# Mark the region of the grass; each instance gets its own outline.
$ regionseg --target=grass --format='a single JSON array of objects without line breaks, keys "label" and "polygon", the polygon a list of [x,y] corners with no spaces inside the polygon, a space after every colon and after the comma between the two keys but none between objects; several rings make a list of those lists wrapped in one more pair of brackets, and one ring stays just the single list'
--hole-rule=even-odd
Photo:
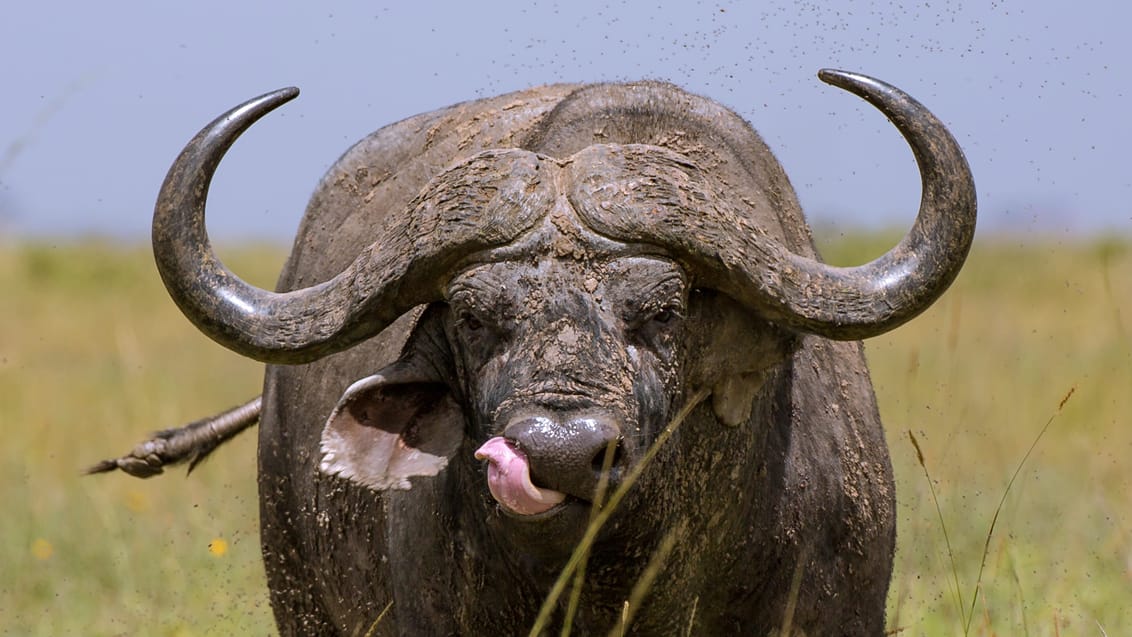
[{"label": "grass", "polygon": [[[1120,241],[1020,243],[1001,238],[978,244],[957,284],[929,312],[904,327],[869,342],[867,348],[896,473],[898,494],[898,551],[889,604],[889,625],[912,635],[962,634],[966,609],[956,605],[950,581],[955,577],[969,608],[990,526],[1013,473],[1051,416],[1060,412],[1022,468],[1000,509],[974,606],[970,635],[1098,635],[1132,625],[1132,461],[1132,341],[1132,245]],[[831,261],[846,263],[880,253],[888,242],[857,239],[825,248]],[[956,560],[954,569],[950,566],[943,530],[908,431],[913,431],[924,454]],[[1073,399],[1060,407],[1061,400],[1075,387]]]},{"label": "grass", "polygon": [[[901,635],[963,634],[966,615],[971,614],[970,635],[1117,635],[1132,622],[1132,246],[1118,240],[1064,242],[991,239],[978,244],[963,274],[944,298],[918,320],[866,344],[898,484],[898,552],[889,603],[889,625]],[[0,635],[253,635],[274,633],[259,556],[253,434],[239,437],[186,479],[181,471],[144,482],[118,475],[80,478],[79,470],[99,459],[125,451],[150,430],[176,425],[239,402],[259,392],[260,366],[228,353],[197,333],[167,299],[145,248],[90,242],[58,244],[0,244],[0,431],[0,498],[7,511],[0,519]],[[234,270],[257,284],[270,287],[284,257],[279,249],[256,247],[223,251]],[[883,252],[890,237],[844,237],[822,247],[830,261],[853,264]],[[1006,494],[1006,486],[1041,429],[1054,418]],[[917,438],[931,481],[929,485],[907,432]],[[1077,393],[1061,409],[1058,404],[1073,386]],[[954,566],[946,548],[941,520],[950,540]],[[964,604],[956,604],[956,581]]]},{"label": "grass", "polygon": [[[5,296],[0,316],[0,424],[6,440],[0,448],[0,498],[7,513],[0,520],[0,635],[249,635],[274,633],[258,548],[254,436],[237,437],[220,462],[207,463],[186,480],[182,470],[147,482],[115,476],[80,477],[80,470],[103,457],[126,451],[144,434],[238,402],[259,392],[261,366],[225,353],[193,330],[166,298],[146,249],[83,242],[77,245],[12,245],[0,247],[0,288]],[[281,262],[278,250],[242,250],[232,256],[232,265],[260,284],[270,285]]]}]

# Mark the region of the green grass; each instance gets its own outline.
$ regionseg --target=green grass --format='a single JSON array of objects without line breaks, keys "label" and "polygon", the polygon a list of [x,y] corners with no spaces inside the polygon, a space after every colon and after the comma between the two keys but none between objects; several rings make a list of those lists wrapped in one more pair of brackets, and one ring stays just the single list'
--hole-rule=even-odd
[{"label": "green grass", "polygon": [[[1023,468],[999,514],[974,608],[972,635],[1114,635],[1132,624],[1132,246],[1120,241],[1034,242],[1000,239],[979,244],[955,287],[923,317],[867,345],[897,477],[899,540],[888,622],[903,635],[962,634],[992,517],[1012,474],[1047,420],[1057,416]],[[151,430],[176,425],[242,401],[259,391],[261,367],[216,347],[186,322],[164,294],[145,247],[85,243],[0,245],[0,432],[0,503],[0,635],[185,635],[274,633],[259,556],[253,434],[239,437],[186,479],[182,470],[146,482],[120,475],[81,477],[79,470],[104,457],[124,452]],[[278,248],[242,248],[223,252],[233,269],[259,285],[270,287],[284,257]],[[888,237],[847,237],[822,247],[831,262],[855,263],[884,251]],[[939,519],[907,430],[916,433],[956,558],[953,573]],[[1058,415],[1058,403],[1073,386],[1077,392]],[[957,578],[965,604],[961,611],[953,588]],[[219,540],[227,544],[222,555],[208,547]]]},{"label": "green grass", "polygon": [[[0,518],[0,635],[194,635],[269,634],[273,632],[258,546],[254,434],[236,438],[217,463],[207,463],[186,480],[183,470],[144,482],[120,475],[81,477],[80,470],[103,457],[126,451],[147,432],[187,421],[259,393],[261,366],[226,353],[195,331],[166,297],[146,249],[86,243],[78,245],[19,245],[0,248],[0,285],[4,298],[0,319],[0,423],[5,441],[0,448],[0,499],[7,513]],[[281,262],[278,250],[247,250],[232,255],[232,265],[260,285],[270,285]],[[222,539],[228,547],[223,556],[210,553],[209,544]]]},{"label": "green grass", "polygon": [[[1004,504],[990,546],[970,633],[976,635],[1081,635],[1122,634],[1132,623],[1132,248],[1127,242],[1037,242],[1024,246],[1006,238],[977,245],[958,281],[939,303],[913,322],[866,344],[896,474],[898,494],[898,552],[889,605],[889,624],[913,635],[962,634],[963,624],[951,581],[957,574],[966,609],[970,604],[989,525],[1013,471],[1067,393],[1077,388],[1025,464]],[[957,573],[952,573],[939,519],[907,432],[912,429],[922,447],[956,557]],[[845,263],[882,252],[886,244],[855,239],[824,250],[831,261]]]}]

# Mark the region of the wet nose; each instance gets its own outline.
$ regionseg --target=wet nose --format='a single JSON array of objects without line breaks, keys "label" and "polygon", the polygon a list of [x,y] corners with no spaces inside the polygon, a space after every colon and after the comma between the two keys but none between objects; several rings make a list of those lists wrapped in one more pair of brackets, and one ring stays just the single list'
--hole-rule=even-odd
[{"label": "wet nose", "polygon": [[504,435],[515,443],[528,459],[532,481],[538,486],[562,492],[584,500],[593,501],[607,452],[613,454],[610,460],[614,476],[622,460],[619,428],[607,417],[575,417],[563,419],[541,416],[520,418],[505,428]]}]

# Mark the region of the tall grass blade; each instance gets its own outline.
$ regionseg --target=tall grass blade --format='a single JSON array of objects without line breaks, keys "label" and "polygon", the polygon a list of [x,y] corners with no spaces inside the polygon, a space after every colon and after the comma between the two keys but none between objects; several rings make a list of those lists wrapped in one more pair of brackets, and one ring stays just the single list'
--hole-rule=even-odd
[{"label": "tall grass blade", "polygon": [[[575,574],[573,586],[562,628],[561,637],[567,637],[571,634],[573,621],[576,614],[585,580],[585,572],[588,561],[589,551],[587,550],[582,557],[580,565]],[[598,511],[602,508],[607,490],[614,456],[618,440],[611,440],[604,453],[602,467],[591,510],[590,525],[594,522]]]},{"label": "tall grass blade", "polygon": [[790,637],[793,632],[793,621],[796,610],[804,568],[806,562],[808,558],[809,549],[804,549],[799,556],[798,562],[793,575],[786,607],[784,611],[784,617],[782,626],[779,632],[780,637]]},{"label": "tall grass blade", "polygon": [[953,590],[957,603],[957,607],[961,619],[965,624],[969,625],[964,612],[965,607],[958,579],[958,570],[954,554],[938,497],[920,446],[912,431],[908,429],[908,435],[915,450],[918,462],[923,470],[937,514],[947,550],[953,578]]},{"label": "tall grass blade", "polygon": [[374,635],[377,628],[385,617],[393,605],[392,599],[379,614],[364,635],[364,637],[371,637]]},{"label": "tall grass blade", "polygon": [[1018,573],[1016,561],[1011,551],[1009,557],[1010,571],[1016,586],[1019,600],[1019,607],[1022,623],[1024,637],[1029,637],[1028,623],[1026,617],[1026,611],[1025,596],[1020,577]]},{"label": "tall grass blade", "polygon": [[631,591],[629,598],[625,603],[619,625],[609,632],[610,637],[625,634],[632,620],[633,613],[642,606],[643,601],[659,573],[663,568],[676,544],[677,540],[684,538],[687,524],[685,519],[665,535],[657,549],[650,558],[649,562]]},{"label": "tall grass blade", "polygon": [[538,637],[545,629],[552,613],[566,586],[580,565],[585,554],[590,550],[601,528],[613,514],[621,501],[639,478],[659,450],[696,406],[706,398],[708,390],[702,389],[689,398],[682,409],[677,413],[649,448],[639,462],[628,471],[618,488],[614,490],[607,503],[593,519],[544,601],[529,633],[529,637]]},{"label": "tall grass blade", "polygon": [[1103,287],[1107,300],[1112,310],[1112,317],[1117,335],[1127,348],[1132,340],[1125,329],[1119,303],[1112,289],[1110,273],[1110,262],[1118,249],[1115,244],[1107,244],[1102,247],[1100,256]]},{"label": "tall grass blade", "polygon": [[1039,442],[1075,392],[1077,386],[1073,386],[1062,399],[1054,413],[1048,420],[1035,438],[1013,473],[993,514],[991,523],[986,536],[973,596],[963,635],[969,634],[970,624],[974,609],[981,585],[981,579],[984,571],[989,550],[989,546],[995,529],[996,524],[1007,497],[1016,479]]},{"label": "tall grass blade", "polygon": [[695,618],[699,599],[698,595],[694,598],[687,626],[685,633],[685,637],[690,637],[692,636],[695,623]]}]

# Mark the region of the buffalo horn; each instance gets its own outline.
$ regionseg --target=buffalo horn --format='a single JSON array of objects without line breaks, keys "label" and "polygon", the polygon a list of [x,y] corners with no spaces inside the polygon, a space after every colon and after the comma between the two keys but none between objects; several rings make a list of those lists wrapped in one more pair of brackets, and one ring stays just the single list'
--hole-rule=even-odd
[{"label": "buffalo horn", "polygon": [[923,187],[919,212],[912,229],[893,249],[870,263],[854,267],[837,267],[791,252],[738,212],[733,201],[708,174],[684,156],[666,149],[643,145],[593,146],[582,151],[570,170],[575,171],[571,201],[597,231],[623,241],[662,246],[689,263],[700,285],[724,291],[764,317],[806,332],[840,340],[853,340],[878,335],[901,325],[930,306],[956,278],[971,245],[976,220],[976,195],[969,167],[956,141],[933,114],[899,89],[869,77],[841,71],[822,70],[820,79],[859,95],[881,110],[897,127],[911,147],[920,170]]},{"label": "buffalo horn", "polygon": [[549,185],[541,185],[535,154],[516,150],[485,151],[462,162],[429,183],[409,205],[410,211],[389,214],[387,227],[375,231],[379,238],[336,277],[312,287],[286,292],[271,292],[249,285],[226,268],[213,252],[205,227],[206,198],[213,173],[230,145],[254,122],[299,94],[296,88],[284,88],[253,99],[225,113],[201,130],[185,147],[168,172],[155,207],[152,235],[156,264],[168,291],[183,313],[205,334],[233,351],[269,363],[305,363],[345,349],[377,333],[414,306],[440,299],[443,274],[450,271],[467,255],[507,243],[532,226],[537,216],[554,198]]}]

